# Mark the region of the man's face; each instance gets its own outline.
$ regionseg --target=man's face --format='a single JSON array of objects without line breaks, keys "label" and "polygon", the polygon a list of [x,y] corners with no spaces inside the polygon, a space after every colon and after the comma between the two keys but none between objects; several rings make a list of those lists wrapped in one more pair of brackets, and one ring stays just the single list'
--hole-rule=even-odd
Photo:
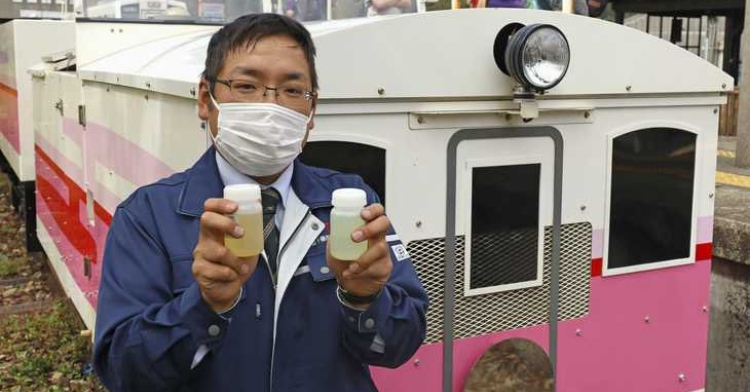
[{"label": "man's face", "polygon": [[[229,53],[224,62],[223,67],[217,76],[217,80],[230,81],[240,80],[252,82],[263,90],[263,86],[276,89],[282,94],[282,89],[289,88],[312,91],[312,83],[310,75],[310,69],[304,53],[295,40],[287,36],[281,35],[263,37],[253,45],[243,47]],[[210,130],[215,138],[218,131],[218,110],[211,102],[209,94],[210,84],[207,80],[203,79],[200,84],[199,95],[199,117],[209,123]],[[316,103],[316,97],[300,103],[288,103],[281,97],[277,98],[273,91],[268,90],[260,102],[276,103],[299,112],[307,116],[314,112]],[[216,83],[213,90],[214,97],[218,103],[240,102],[241,94],[222,83]],[[308,125],[308,131],[303,142],[303,148],[310,130],[314,125],[312,119]]]}]

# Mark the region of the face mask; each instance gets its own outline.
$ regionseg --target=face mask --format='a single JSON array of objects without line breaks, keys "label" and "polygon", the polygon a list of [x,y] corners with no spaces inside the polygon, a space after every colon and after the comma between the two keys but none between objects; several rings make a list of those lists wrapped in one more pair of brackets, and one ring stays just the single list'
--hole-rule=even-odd
[{"label": "face mask", "polygon": [[307,117],[295,111],[273,103],[226,103],[218,104],[211,95],[212,102],[219,110],[217,135],[213,140],[217,150],[228,163],[244,174],[255,177],[262,177],[281,173],[301,153],[302,145],[312,113]]}]

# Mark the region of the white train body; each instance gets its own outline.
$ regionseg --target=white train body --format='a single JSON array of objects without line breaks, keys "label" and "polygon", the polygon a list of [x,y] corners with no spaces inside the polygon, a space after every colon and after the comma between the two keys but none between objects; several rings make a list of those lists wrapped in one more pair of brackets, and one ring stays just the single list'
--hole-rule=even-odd
[{"label": "white train body", "polygon": [[[378,388],[385,391],[439,391],[449,373],[449,389],[461,390],[471,366],[492,344],[511,337],[525,337],[548,349],[556,347],[558,391],[697,391],[704,388],[708,317],[714,178],[719,106],[733,85],[731,78],[691,53],[640,32],[603,21],[558,13],[521,10],[468,10],[322,23],[309,26],[318,50],[317,63],[321,87],[314,129],[303,160],[361,173],[384,197],[388,213],[405,244],[431,297],[427,340],[413,361],[395,370],[373,369]],[[104,240],[115,207],[136,188],[190,166],[211,143],[197,116],[195,92],[208,41],[216,26],[89,23],[77,23],[77,72],[60,72],[38,67],[34,72],[38,233],[44,248],[86,322],[93,328]],[[560,84],[537,99],[539,116],[524,122],[512,94],[517,82],[497,69],[491,52],[497,31],[510,22],[552,24],[561,30],[570,42],[570,70]],[[559,326],[550,337],[549,318],[553,221],[557,199],[560,224]],[[455,299],[446,296],[445,266],[455,265]],[[443,243],[450,236],[457,242],[455,263],[447,259]],[[497,222],[525,222],[525,229],[487,230]],[[444,309],[452,309],[451,341],[445,341]],[[513,278],[508,281],[481,281],[499,271]],[[447,344],[453,357],[448,367],[442,365]],[[53,107],[60,99],[66,105],[62,114]],[[527,260],[522,272],[508,271]],[[673,232],[669,239],[653,233]]]}]

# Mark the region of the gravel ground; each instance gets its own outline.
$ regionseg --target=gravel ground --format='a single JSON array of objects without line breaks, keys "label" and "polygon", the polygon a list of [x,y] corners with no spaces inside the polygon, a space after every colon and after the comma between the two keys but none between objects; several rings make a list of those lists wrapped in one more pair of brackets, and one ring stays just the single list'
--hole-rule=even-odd
[{"label": "gravel ground", "polygon": [[105,391],[92,371],[90,337],[82,336],[81,332],[85,327],[72,305],[65,297],[48,269],[45,257],[42,253],[30,255],[25,251],[25,229],[22,221],[12,209],[10,199],[10,184],[6,175],[0,172],[0,391]]}]

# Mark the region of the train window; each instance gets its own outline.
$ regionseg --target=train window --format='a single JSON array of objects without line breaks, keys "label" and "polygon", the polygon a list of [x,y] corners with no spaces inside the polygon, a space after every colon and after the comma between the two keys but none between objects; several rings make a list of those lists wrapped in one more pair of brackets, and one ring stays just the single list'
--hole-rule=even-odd
[{"label": "train window", "polygon": [[540,223],[540,183],[542,166],[539,162],[524,164],[483,167],[473,167],[470,172],[471,180],[471,221],[468,227],[466,250],[466,276],[465,283],[467,295],[483,294],[541,284],[542,268],[542,227]]},{"label": "train window", "polygon": [[608,233],[605,248],[607,271],[628,272],[690,262],[694,227],[693,210],[697,137],[695,133],[669,128],[652,128],[629,132],[612,139]]},{"label": "train window", "polygon": [[358,174],[379,196],[383,205],[385,205],[385,168],[386,154],[385,149],[359,143],[332,141],[316,141],[307,143],[300,157],[303,162],[308,165],[326,168],[345,173]]}]

